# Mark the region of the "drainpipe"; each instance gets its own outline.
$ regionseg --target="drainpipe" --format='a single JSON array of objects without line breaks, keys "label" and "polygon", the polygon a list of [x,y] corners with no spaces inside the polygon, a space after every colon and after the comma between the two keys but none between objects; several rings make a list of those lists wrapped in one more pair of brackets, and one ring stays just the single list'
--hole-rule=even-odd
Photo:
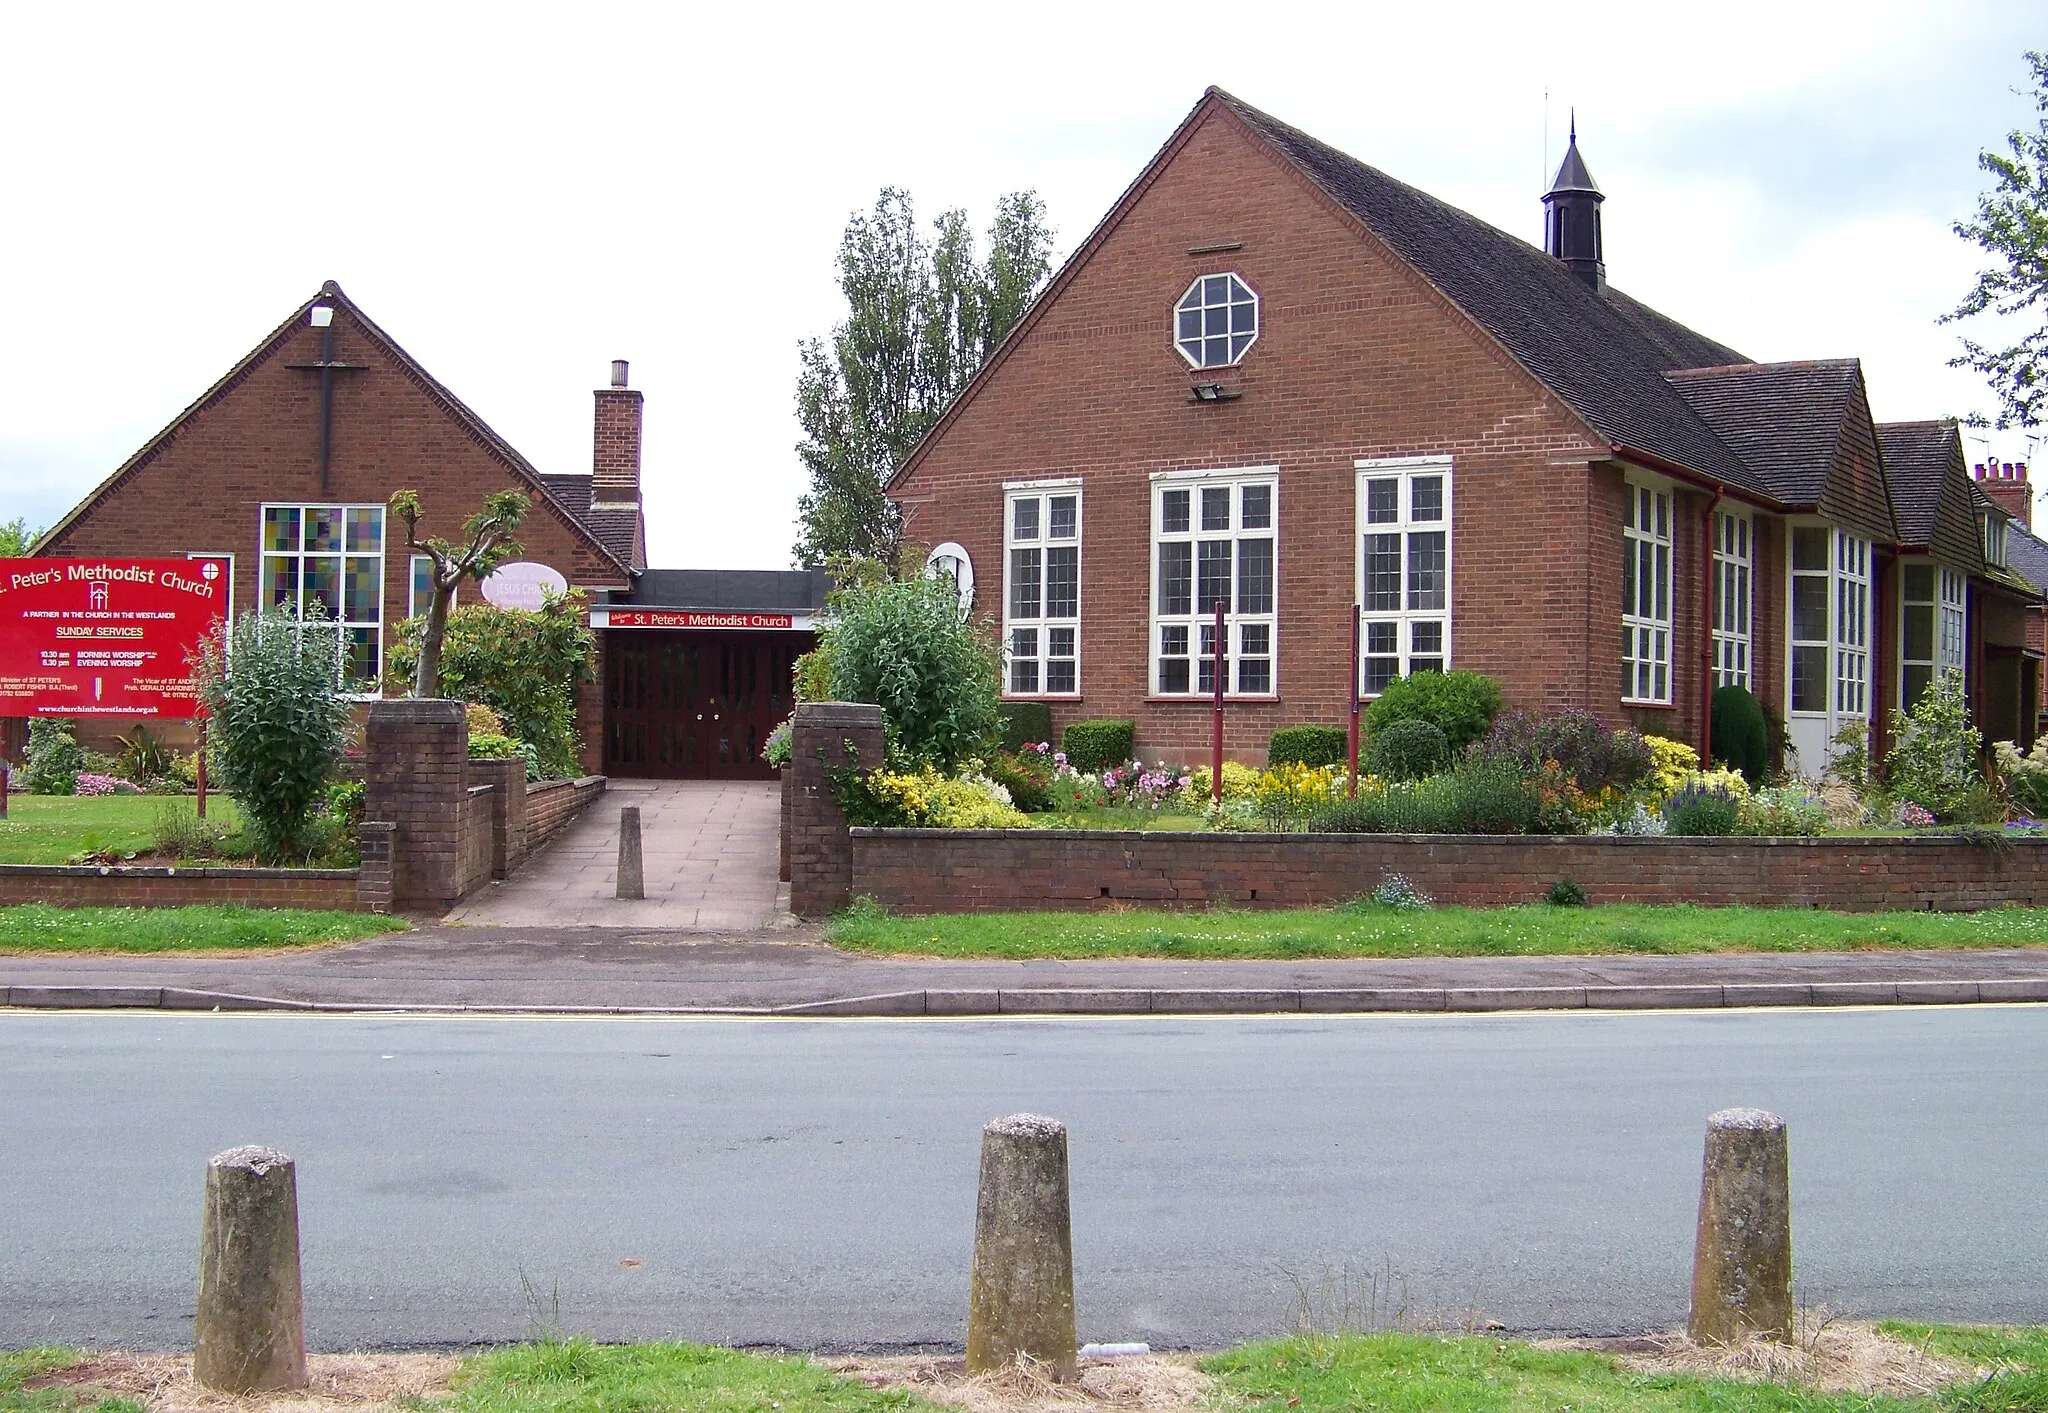
[{"label": "drainpipe", "polygon": [[[1702,696],[1699,719],[1699,756],[1703,767],[1710,765],[1711,739],[1711,701],[1714,688],[1713,603],[1716,570],[1714,516],[1723,495],[1723,486],[1716,484],[1704,514],[1703,558],[1704,562],[1702,609]],[[1752,604],[1754,600],[1754,586],[1752,582]],[[1752,542],[1752,563],[1755,558]],[[1752,667],[1755,652],[1752,646]]]}]

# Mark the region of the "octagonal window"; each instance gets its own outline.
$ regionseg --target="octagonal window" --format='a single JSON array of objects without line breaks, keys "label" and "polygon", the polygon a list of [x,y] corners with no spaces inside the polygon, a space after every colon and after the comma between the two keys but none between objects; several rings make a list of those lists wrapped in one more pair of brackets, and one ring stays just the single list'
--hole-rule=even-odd
[{"label": "octagonal window", "polygon": [[1188,289],[1176,309],[1176,347],[1193,368],[1224,367],[1239,362],[1258,335],[1258,298],[1234,272],[1199,277]]}]

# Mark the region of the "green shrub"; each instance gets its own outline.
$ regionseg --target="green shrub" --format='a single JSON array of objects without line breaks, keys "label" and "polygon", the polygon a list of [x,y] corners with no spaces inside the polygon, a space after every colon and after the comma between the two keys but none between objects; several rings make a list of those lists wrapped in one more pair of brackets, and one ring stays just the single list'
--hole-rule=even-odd
[{"label": "green shrub", "polygon": [[468,756],[473,759],[510,759],[520,755],[520,742],[508,735],[483,733],[471,735],[468,739]]},{"label": "green shrub", "polygon": [[1069,723],[1062,732],[1061,747],[1071,768],[1082,773],[1094,773],[1127,763],[1135,757],[1135,723],[1131,721],[1096,720]]},{"label": "green shrub", "polygon": [[1549,903],[1556,906],[1585,906],[1588,901],[1586,890],[1574,880],[1565,877],[1552,884],[1546,896]]},{"label": "green shrub", "polygon": [[156,853],[173,860],[214,858],[219,855],[231,831],[220,819],[198,819],[194,806],[181,800],[168,800],[157,809],[154,824],[154,844]]},{"label": "green shrub", "polygon": [[1449,761],[1450,746],[1445,733],[1433,722],[1418,717],[1396,721],[1372,737],[1368,759],[1371,772],[1389,780],[1404,781],[1420,779],[1441,770]]},{"label": "green shrub", "polygon": [[1716,688],[1710,700],[1710,759],[1738,770],[1753,787],[1764,784],[1769,777],[1771,755],[1769,729],[1762,706],[1748,690],[1740,685],[1731,684]]},{"label": "green shrub", "polygon": [[1717,786],[1688,785],[1675,792],[1665,803],[1663,813],[1669,835],[1705,836],[1723,836],[1735,833],[1741,819],[1740,801],[1730,792]]},{"label": "green shrub", "polygon": [[117,759],[115,775],[140,784],[153,781],[172,775],[175,769],[176,755],[160,738],[151,733],[145,724],[138,723],[128,734],[119,738],[123,748]]},{"label": "green shrub", "polygon": [[1983,738],[1971,720],[1962,674],[1952,669],[1940,673],[1902,720],[1898,739],[1885,757],[1887,787],[1895,796],[1918,803],[1946,823],[1956,814],[1973,786],[1983,782],[1978,760]]},{"label": "green shrub", "polygon": [[1486,733],[1501,704],[1499,684],[1481,674],[1465,671],[1447,673],[1420,672],[1391,681],[1366,711],[1366,722],[1375,737],[1398,720],[1419,719],[1430,721],[1443,731],[1453,752],[1459,752]]},{"label": "green shrub", "polygon": [[1314,815],[1307,826],[1317,832],[1350,833],[1507,834],[1527,833],[1536,809],[1527,790],[1511,770],[1483,762],[1468,761],[1449,771],[1414,782],[1392,784],[1379,791],[1364,790],[1354,799],[1335,800]]},{"label": "green shrub", "polygon": [[997,752],[985,764],[986,775],[1009,791],[1014,806],[1025,813],[1040,813],[1052,809],[1052,769],[1048,758],[1035,752],[1016,755],[1006,752]]},{"label": "green shrub", "polygon": [[797,658],[792,668],[793,686],[796,700],[800,702],[814,702],[830,700],[832,695],[833,673],[831,657],[822,644],[817,648]]},{"label": "green shrub", "polygon": [[998,724],[999,670],[996,648],[970,624],[961,621],[951,580],[919,578],[858,584],[833,594],[823,648],[830,656],[833,694],[837,700],[877,704],[882,710],[892,746],[909,760],[928,761],[948,773],[964,759],[983,753],[993,741]]},{"label": "green shrub", "polygon": [[[567,595],[548,597],[540,610],[505,609],[486,603],[465,604],[449,611],[439,668],[440,689],[448,696],[494,709],[508,734],[533,747],[546,778],[572,778],[579,774],[582,745],[575,704],[577,686],[595,682],[596,636],[587,625],[587,606],[581,590],[572,589]],[[402,622],[390,654],[387,691],[405,692],[416,677],[423,617]]]},{"label": "green shrub", "polygon": [[75,723],[69,719],[53,717],[31,717],[28,724],[28,735],[22,777],[27,789],[36,794],[69,795],[75,793],[77,776],[86,766],[85,754],[77,742]]},{"label": "green shrub", "polygon": [[1050,706],[1042,702],[1006,702],[998,707],[1002,750],[1014,753],[1031,743],[1049,743],[1054,739]]},{"label": "green shrub", "polygon": [[1278,729],[1270,738],[1267,763],[1269,767],[1292,763],[1316,767],[1346,764],[1348,760],[1349,738],[1347,728],[1312,725],[1298,725]]},{"label": "green shrub", "polygon": [[1656,767],[1656,753],[1643,736],[1629,729],[1610,729],[1599,718],[1582,710],[1570,709],[1551,715],[1516,710],[1500,715],[1479,746],[1478,755],[1513,767],[1525,777],[1539,774],[1545,761],[1555,761],[1578,789],[1590,795],[1608,788],[1628,791],[1649,778]]},{"label": "green shrub", "polygon": [[202,644],[197,676],[210,716],[210,763],[218,768],[221,786],[239,805],[259,862],[274,863],[307,856],[315,843],[310,825],[342,754],[349,709],[339,692],[335,636],[338,632],[317,611],[304,623],[275,612],[245,614],[231,627],[222,623]]}]

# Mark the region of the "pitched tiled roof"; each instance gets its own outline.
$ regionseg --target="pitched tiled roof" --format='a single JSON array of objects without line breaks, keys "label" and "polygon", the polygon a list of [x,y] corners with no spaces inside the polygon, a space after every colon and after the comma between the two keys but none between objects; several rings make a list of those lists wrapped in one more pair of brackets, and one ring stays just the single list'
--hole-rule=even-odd
[{"label": "pitched tiled roof", "polygon": [[1777,499],[1791,505],[1814,505],[1820,501],[1860,378],[1859,364],[1853,359],[1693,368],[1665,373],[1664,378]]},{"label": "pitched tiled roof", "polygon": [[1660,373],[1684,367],[1745,362],[1742,356],[1613,290],[1598,294],[1547,253],[1379,171],[1214,88],[1209,94],[1419,271],[1609,440],[1743,489],[1769,495],[1772,489],[1710,429]]},{"label": "pitched tiled roof", "polygon": [[637,576],[632,591],[610,595],[609,604],[692,610],[806,614],[820,612],[833,581],[824,569],[774,570],[687,570],[649,569]]},{"label": "pitched tiled roof", "polygon": [[1951,444],[1956,434],[1952,424],[1941,420],[1878,424],[1877,430],[1889,480],[1901,542],[1914,547],[1931,544],[1944,485],[1951,469]]},{"label": "pitched tiled roof", "polygon": [[2048,545],[2015,522],[2008,526],[2006,546],[2008,567],[2038,590],[2048,594]]},{"label": "pitched tiled roof", "polygon": [[616,557],[636,570],[645,568],[644,518],[640,510],[592,509],[592,475],[585,473],[546,473],[540,477],[549,493],[564,504],[587,530]]}]

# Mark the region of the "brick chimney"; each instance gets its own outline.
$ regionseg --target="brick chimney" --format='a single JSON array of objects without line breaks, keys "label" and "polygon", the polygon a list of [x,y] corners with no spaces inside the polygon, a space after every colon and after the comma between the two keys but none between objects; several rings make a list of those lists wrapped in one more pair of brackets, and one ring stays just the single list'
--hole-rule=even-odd
[{"label": "brick chimney", "polygon": [[614,360],[611,366],[611,386],[595,391],[592,505],[635,509],[641,500],[640,471],[642,440],[642,393],[628,387],[628,361]]},{"label": "brick chimney", "polygon": [[2031,533],[2033,494],[2028,478],[2027,463],[2002,463],[1994,462],[1976,464],[1974,474],[1981,490],[1993,501],[2015,518]]}]

